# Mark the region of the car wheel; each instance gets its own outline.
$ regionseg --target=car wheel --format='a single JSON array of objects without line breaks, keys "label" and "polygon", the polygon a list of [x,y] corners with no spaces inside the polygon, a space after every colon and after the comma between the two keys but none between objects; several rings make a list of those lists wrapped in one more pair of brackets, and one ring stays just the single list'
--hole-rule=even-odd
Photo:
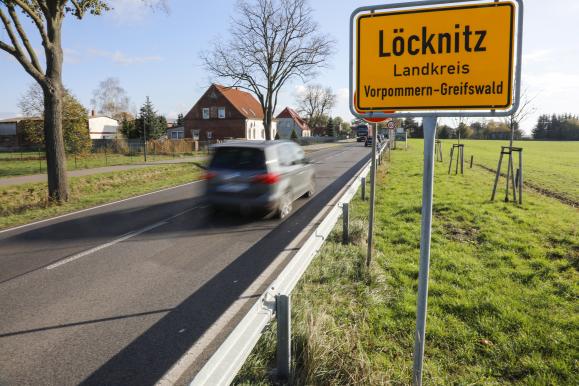
[{"label": "car wheel", "polygon": [[283,219],[285,218],[291,213],[292,209],[292,200],[291,193],[287,192],[281,197],[277,214],[277,218],[279,219]]},{"label": "car wheel", "polygon": [[303,196],[303,197],[308,198],[312,197],[315,193],[315,183],[312,181],[311,181],[308,189],[304,195]]}]

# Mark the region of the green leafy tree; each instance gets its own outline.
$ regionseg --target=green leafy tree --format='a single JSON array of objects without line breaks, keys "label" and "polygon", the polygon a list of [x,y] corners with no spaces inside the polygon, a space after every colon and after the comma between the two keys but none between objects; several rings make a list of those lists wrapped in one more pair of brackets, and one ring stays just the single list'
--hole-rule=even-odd
[{"label": "green leafy tree", "polygon": [[559,140],[579,140],[579,117],[571,114],[552,114],[551,116],[544,114],[538,118],[538,122],[533,130],[533,138],[536,139]]},{"label": "green leafy tree", "polygon": [[333,118],[330,117],[327,122],[326,127],[326,135],[329,136],[334,137],[335,135],[334,122]]},{"label": "green leafy tree", "polygon": [[423,138],[423,133],[422,126],[417,123],[415,119],[411,117],[406,117],[402,123],[402,127],[406,130],[408,131],[410,137],[415,138]]},{"label": "green leafy tree", "polygon": [[128,138],[136,138],[157,139],[166,134],[167,124],[165,117],[157,114],[149,97],[147,97],[146,101],[140,109],[139,116],[134,123],[134,129],[128,131]]},{"label": "green leafy tree", "polygon": [[177,117],[176,124],[178,126],[183,126],[184,124],[184,115],[181,113],[179,113]]},{"label": "green leafy tree", "polygon": [[[87,111],[77,99],[66,89],[63,90],[62,113],[62,117],[63,141],[66,153],[73,154],[82,154],[88,152],[91,147],[91,142],[88,127],[88,122]],[[36,145],[40,145],[46,142],[43,122],[44,116],[43,92],[38,84],[32,84],[27,91],[21,98],[19,102],[19,106],[24,116],[37,118],[21,121],[21,129],[24,135],[25,140]]]},{"label": "green leafy tree", "polygon": [[469,138],[473,135],[473,130],[464,122],[460,122],[458,126],[455,130],[456,135],[460,135],[460,138]]},{"label": "green leafy tree", "polygon": [[348,122],[342,122],[340,126],[340,134],[345,136],[346,135],[350,135],[352,131],[351,126],[352,125]]},{"label": "green leafy tree", "polygon": [[472,137],[478,139],[483,139],[484,137],[484,124],[483,122],[475,121],[470,126],[473,131]]},{"label": "green leafy tree", "polygon": [[446,125],[439,125],[437,128],[437,138],[440,139],[447,139],[451,137],[453,132],[452,128],[450,126]]},{"label": "green leafy tree", "polygon": [[298,140],[298,136],[295,130],[296,129],[292,129],[291,136],[290,134],[290,138],[292,141],[296,141]]},{"label": "green leafy tree", "polygon": [[128,119],[127,117],[123,117],[120,127],[121,134],[126,138],[138,138],[139,134],[136,130],[136,120],[134,119]]}]

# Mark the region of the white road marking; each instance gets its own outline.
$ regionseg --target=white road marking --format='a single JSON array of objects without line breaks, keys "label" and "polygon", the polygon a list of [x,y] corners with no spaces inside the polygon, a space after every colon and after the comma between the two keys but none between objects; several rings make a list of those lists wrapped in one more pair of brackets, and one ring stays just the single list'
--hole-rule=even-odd
[{"label": "white road marking", "polygon": [[178,213],[168,218],[156,223],[141,229],[137,231],[131,232],[124,235],[119,238],[112,241],[87,250],[79,253],[57,262],[53,264],[46,267],[47,271],[53,269],[91,254],[111,246],[127,240],[131,238],[161,226],[169,223],[173,219],[191,211],[197,209],[204,208],[207,206],[196,206]]},{"label": "white road marking", "polygon": [[182,187],[193,184],[203,182],[202,180],[195,181],[171,187],[140,195],[112,202],[89,208],[77,211],[46,219],[3,230],[0,230],[0,234],[16,230],[23,228],[58,219],[89,211],[116,204],[143,197]]},{"label": "white road marking", "polygon": [[162,221],[144,228],[135,232],[131,232],[119,238],[108,243],[104,244],[98,246],[82,252],[65,259],[57,262],[45,268],[49,270],[56,268],[73,261],[111,246],[126,240],[163,225],[167,224],[167,221]]}]

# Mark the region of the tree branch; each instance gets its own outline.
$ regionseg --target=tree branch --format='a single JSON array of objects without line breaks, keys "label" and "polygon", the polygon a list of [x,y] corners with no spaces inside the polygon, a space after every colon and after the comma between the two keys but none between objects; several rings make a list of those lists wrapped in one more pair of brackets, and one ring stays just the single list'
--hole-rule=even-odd
[{"label": "tree branch", "polygon": [[77,18],[82,19],[84,15],[84,10],[78,2],[77,0],[70,0],[74,7],[76,12],[74,14]]},{"label": "tree branch", "polygon": [[31,59],[31,63],[34,67],[34,68],[40,72],[42,72],[42,68],[38,60],[36,53],[32,47],[28,38],[25,32],[22,27],[17,14],[14,8],[14,5],[10,3],[11,4],[7,5],[9,13],[14,23],[16,29]]},{"label": "tree branch", "polygon": [[[30,7],[30,6],[26,1],[20,0],[12,0],[15,4],[19,6],[33,21],[37,28],[41,36],[44,45],[47,49],[50,44],[42,19],[36,11]],[[37,1],[40,7],[45,8],[45,6],[43,7],[44,1]]]},{"label": "tree branch", "polygon": [[34,66],[26,57],[17,39],[11,26],[11,22],[10,21],[1,8],[0,9],[0,19],[4,25],[6,30],[13,45],[13,47],[5,43],[0,41],[0,48],[15,57],[18,61],[31,76],[40,82],[44,79],[44,75],[34,67]]}]

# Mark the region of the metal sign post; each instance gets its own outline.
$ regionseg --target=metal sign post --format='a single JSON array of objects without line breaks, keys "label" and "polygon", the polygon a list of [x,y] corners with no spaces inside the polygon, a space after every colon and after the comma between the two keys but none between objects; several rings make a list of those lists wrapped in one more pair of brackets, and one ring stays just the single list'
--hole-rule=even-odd
[{"label": "metal sign post", "polygon": [[430,258],[431,230],[432,218],[433,187],[434,183],[434,149],[437,117],[429,117],[423,119],[424,137],[424,165],[423,184],[422,207],[421,234],[419,267],[417,312],[413,370],[413,381],[415,385],[421,385],[422,381],[422,373],[424,350],[427,308],[428,286]]},{"label": "metal sign post", "polygon": [[376,164],[377,144],[378,140],[377,139],[378,123],[374,123],[374,129],[372,135],[372,152],[371,175],[370,204],[369,217],[369,226],[368,239],[367,254],[366,265],[369,269],[371,262],[372,255],[373,237],[374,220],[375,206],[375,197],[376,175]]}]

